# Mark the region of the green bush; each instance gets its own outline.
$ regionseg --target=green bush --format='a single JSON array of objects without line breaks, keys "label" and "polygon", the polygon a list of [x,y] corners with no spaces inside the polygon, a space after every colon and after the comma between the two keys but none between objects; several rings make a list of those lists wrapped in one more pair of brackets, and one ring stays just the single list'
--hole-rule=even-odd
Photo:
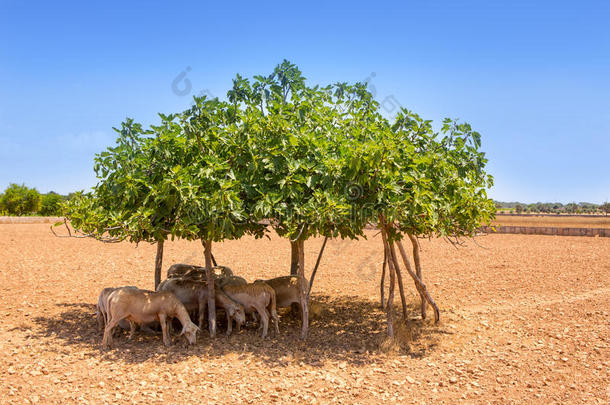
[{"label": "green bush", "polygon": [[42,200],[41,207],[39,213],[43,216],[56,216],[60,214],[61,209],[60,205],[63,199],[59,194],[52,192],[42,195]]},{"label": "green bush", "polygon": [[0,210],[10,215],[14,215],[18,216],[35,213],[39,211],[41,203],[41,194],[34,188],[27,188],[24,184],[20,185],[13,183],[11,183],[0,197]]}]

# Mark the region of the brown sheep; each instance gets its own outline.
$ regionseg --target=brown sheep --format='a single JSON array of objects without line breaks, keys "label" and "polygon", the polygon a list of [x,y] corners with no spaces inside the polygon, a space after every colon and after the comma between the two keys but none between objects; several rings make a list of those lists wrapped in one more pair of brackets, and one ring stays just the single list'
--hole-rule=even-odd
[{"label": "brown sheep", "polygon": [[[204,316],[207,305],[208,294],[207,283],[183,278],[171,278],[165,280],[159,284],[157,291],[169,291],[175,294],[189,312],[194,311],[198,311],[198,326],[202,329]],[[242,305],[232,300],[220,289],[216,286],[215,291],[215,301],[218,306],[224,309],[227,317],[227,336],[232,332],[232,321],[235,320],[239,329],[245,321],[245,312]]]},{"label": "brown sheep", "polygon": [[227,285],[246,285],[249,283],[245,279],[239,276],[229,276],[227,277],[223,277],[216,280],[217,282],[218,287],[222,288]]},{"label": "brown sheep", "polygon": [[303,305],[300,298],[298,280],[298,276],[283,276],[266,280],[257,280],[254,282],[264,282],[273,288],[276,294],[277,306],[281,308],[288,307],[292,307],[296,304],[298,307],[300,313],[301,321],[303,316]]},{"label": "brown sheep", "polygon": [[[98,298],[98,302],[96,306],[96,317],[98,326],[98,330],[101,332],[104,329],[108,319],[107,312],[107,300],[109,295],[114,291],[123,288],[138,289],[134,286],[126,286],[124,287],[108,287],[103,289],[100,293]],[[125,323],[121,326],[124,327]]]},{"label": "brown sheep", "polygon": [[184,306],[172,292],[154,292],[135,289],[119,289],[110,293],[107,300],[108,321],[105,328],[102,347],[111,347],[113,330],[121,320],[126,319],[132,324],[130,339],[133,337],[133,324],[144,324],[159,321],[162,330],[164,345],[169,346],[171,342],[167,326],[168,321],[175,317],[179,319],[183,327],[180,335],[184,334],[190,345],[196,342],[196,333],[200,330],[191,320]]},{"label": "brown sheep", "polygon": [[[205,267],[193,265],[179,263],[171,265],[167,272],[167,278],[175,278],[182,277],[189,278],[201,281],[206,281],[206,276]],[[229,267],[223,266],[215,266],[212,268],[214,277],[216,278],[233,276],[233,273]]]},{"label": "brown sheep", "polygon": [[228,284],[224,287],[224,291],[228,296],[242,305],[247,313],[252,313],[256,311],[261,316],[262,338],[266,337],[268,328],[269,316],[273,320],[276,332],[279,334],[279,318],[276,309],[276,297],[273,288],[262,282],[243,285]]},{"label": "brown sheep", "polygon": [[288,307],[295,303],[301,306],[301,303],[298,285],[298,276],[283,276],[266,280],[257,280],[254,282],[264,282],[274,289],[276,294],[277,306],[280,307]]}]

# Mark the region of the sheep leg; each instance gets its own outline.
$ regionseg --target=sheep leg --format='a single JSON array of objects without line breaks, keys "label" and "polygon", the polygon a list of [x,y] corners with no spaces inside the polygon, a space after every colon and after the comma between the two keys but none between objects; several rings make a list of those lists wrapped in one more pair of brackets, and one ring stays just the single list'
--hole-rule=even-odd
[{"label": "sheep leg", "polygon": [[167,333],[169,337],[170,336],[171,336],[173,332],[173,318],[166,318]]},{"label": "sheep leg", "polygon": [[98,306],[96,309],[96,318],[99,332],[102,332],[105,326],[105,320]]},{"label": "sheep leg", "polygon": [[171,341],[168,330],[167,320],[165,314],[159,314],[158,316],[161,327],[162,328],[163,342],[165,346],[169,346],[171,345]]},{"label": "sheep leg", "polygon": [[262,336],[263,340],[266,336],[268,331],[269,315],[268,310],[264,307],[261,308],[257,308],[257,311],[261,317],[261,325],[263,330],[262,332]]},{"label": "sheep leg", "polygon": [[232,332],[232,319],[229,314],[229,312],[230,311],[226,310],[227,326],[226,336],[230,336]]},{"label": "sheep leg", "polygon": [[275,327],[276,336],[280,335],[279,334],[279,319],[276,308],[277,303],[276,302],[275,295],[274,293],[271,297],[270,302],[267,308]]},{"label": "sheep leg", "polygon": [[130,342],[133,338],[135,333],[136,326],[134,322],[130,320],[129,322],[130,326],[130,333],[128,339]]},{"label": "sheep leg", "polygon": [[102,342],[102,348],[104,348],[108,347],[108,348],[112,347],[113,341],[113,336],[112,338],[114,328],[118,323],[120,321],[116,321],[113,317],[107,323],[105,327],[104,334]]},{"label": "sheep leg", "polygon": [[279,334],[279,318],[277,313],[274,309],[271,313],[271,317],[275,327],[275,331],[278,336]]}]

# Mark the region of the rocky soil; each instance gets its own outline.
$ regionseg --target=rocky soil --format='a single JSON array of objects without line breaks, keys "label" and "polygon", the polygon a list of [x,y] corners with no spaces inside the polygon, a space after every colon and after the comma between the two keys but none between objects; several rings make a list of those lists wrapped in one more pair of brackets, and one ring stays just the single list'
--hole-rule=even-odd
[{"label": "rocky soil", "polygon": [[[213,341],[203,332],[195,346],[187,346],[183,338],[175,337],[175,344],[167,349],[159,337],[140,333],[129,343],[125,334],[115,339],[115,349],[100,351],[101,334],[96,330],[94,307],[99,291],[106,286],[133,285],[152,289],[155,247],[147,244],[105,244],[91,240],[54,238],[47,224],[0,224],[0,397],[3,403],[127,403],[131,402],[170,403],[442,403],[610,403],[610,238],[564,237],[524,235],[492,235],[478,238],[458,250],[442,240],[422,241],[424,279],[442,312],[438,326],[418,317],[418,297],[411,282],[407,282],[410,317],[408,324],[399,328],[399,346],[386,341],[385,316],[379,308],[379,281],[382,258],[380,235],[368,230],[368,241],[329,241],[314,287],[311,332],[306,343],[298,339],[299,319],[281,311],[280,335],[261,340],[253,326],[232,337],[220,336]],[[287,274],[289,266],[289,243],[273,235],[271,240],[244,239],[214,245],[216,258],[249,280]],[[175,262],[203,263],[201,244],[182,241],[166,242],[165,266]],[[306,242],[306,266],[311,269],[322,240]]]}]

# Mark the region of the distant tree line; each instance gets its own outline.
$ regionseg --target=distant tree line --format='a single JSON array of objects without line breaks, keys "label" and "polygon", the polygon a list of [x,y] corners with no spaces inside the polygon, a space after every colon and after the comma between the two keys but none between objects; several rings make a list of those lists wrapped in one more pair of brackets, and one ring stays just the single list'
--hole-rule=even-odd
[{"label": "distant tree line", "polygon": [[19,216],[31,215],[50,216],[57,216],[61,214],[61,202],[68,200],[73,194],[61,195],[52,191],[48,193],[44,194],[39,193],[36,188],[30,188],[23,184],[11,183],[0,195],[0,215]]},{"label": "distant tree line", "polygon": [[584,202],[563,204],[558,202],[552,203],[542,203],[540,202],[529,204],[517,202],[505,202],[495,201],[496,207],[499,211],[508,211],[521,214],[522,213],[536,213],[559,214],[598,214],[603,213],[607,215],[610,213],[610,203],[606,202],[602,204],[599,204]]},{"label": "distant tree line", "polygon": [[[57,216],[61,215],[60,203],[68,200],[75,194],[61,195],[53,191],[42,195],[34,188],[30,188],[22,184],[11,183],[0,195],[0,215],[21,216],[28,215]],[[584,202],[563,204],[558,202],[552,203],[544,203],[540,202],[528,204],[517,202],[507,202],[495,201],[496,209],[522,214],[536,213],[557,214],[610,214],[610,201],[599,204]]]}]

